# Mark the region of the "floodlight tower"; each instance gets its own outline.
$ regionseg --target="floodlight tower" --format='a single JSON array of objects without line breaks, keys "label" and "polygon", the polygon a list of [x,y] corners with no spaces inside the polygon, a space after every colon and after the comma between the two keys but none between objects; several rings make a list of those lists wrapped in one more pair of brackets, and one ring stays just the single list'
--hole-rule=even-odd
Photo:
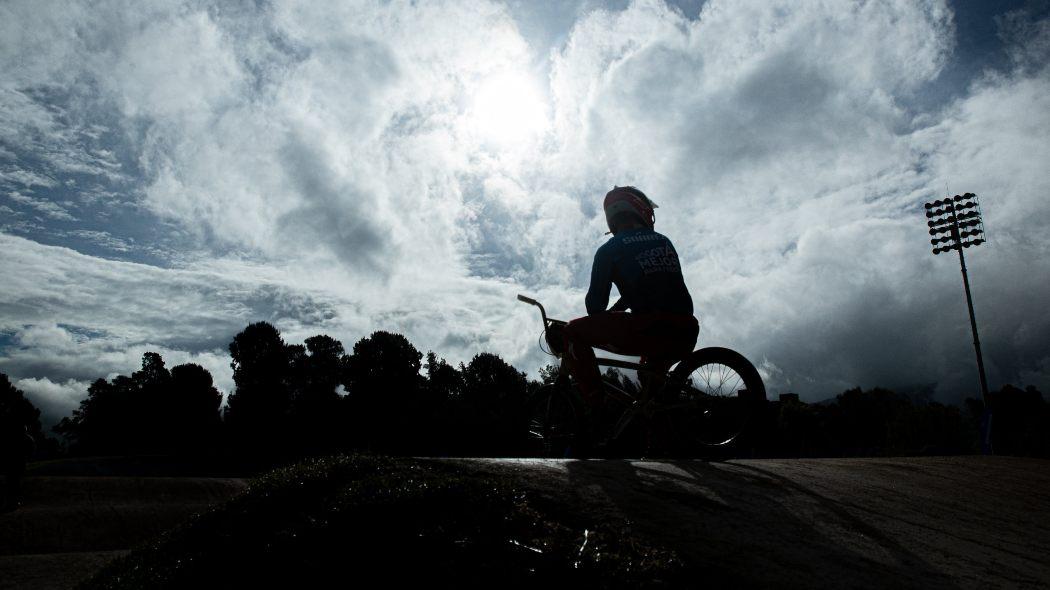
[{"label": "floodlight tower", "polygon": [[983,399],[986,408],[989,408],[988,389],[982,354],[980,345],[963,249],[983,244],[985,240],[983,221],[977,196],[971,192],[925,204],[934,255],[954,250],[958,252],[971,325]]}]

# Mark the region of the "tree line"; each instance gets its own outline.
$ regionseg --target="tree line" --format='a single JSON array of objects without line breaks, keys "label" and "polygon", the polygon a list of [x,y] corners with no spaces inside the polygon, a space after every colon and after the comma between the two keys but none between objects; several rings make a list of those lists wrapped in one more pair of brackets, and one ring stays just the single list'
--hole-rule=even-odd
[{"label": "tree line", "polygon": [[[808,404],[789,394],[767,405],[759,418],[748,447],[752,453],[760,456],[801,457],[891,456],[914,455],[950,455],[982,452],[981,431],[989,415],[982,400],[968,397],[961,407],[925,400],[914,400],[910,397],[884,388],[865,390],[854,388],[822,403]],[[994,454],[1050,457],[1050,408],[1037,388],[1029,386],[1023,390],[1008,384],[989,394],[991,425],[991,447]]]},{"label": "tree line", "polygon": [[[381,453],[441,456],[497,456],[518,454],[524,434],[519,414],[531,392],[557,374],[551,365],[540,371],[540,381],[531,380],[497,355],[483,352],[456,367],[430,351],[425,356],[401,335],[380,330],[360,340],[347,352],[340,341],[323,334],[307,338],[303,344],[288,344],[272,324],[260,322],[249,325],[229,343],[235,387],[224,404],[208,370],[192,362],[168,368],[160,354],[146,352],[139,371],[93,382],[78,408],[54,427],[69,453],[88,455],[149,454],[289,458],[341,451],[363,450]],[[918,402],[892,391],[878,388],[870,390],[852,389],[823,404],[806,404],[790,394],[766,405],[738,451],[755,456],[852,456],[971,453],[979,451],[978,433],[985,406],[972,398],[960,407]],[[994,450],[1004,454],[1050,456],[1050,411],[1039,391],[1031,387],[1021,390],[1008,385],[991,395]],[[38,410],[0,373],[0,427],[28,431],[45,453],[58,453],[57,442],[42,431]],[[611,369],[605,376],[630,391],[635,383]]]},{"label": "tree line", "polygon": [[495,354],[479,353],[468,363],[454,366],[430,352],[426,357],[402,335],[380,330],[358,341],[348,353],[339,341],[323,334],[307,338],[303,344],[287,344],[272,324],[258,321],[237,334],[229,345],[235,386],[225,406],[208,370],[194,363],[167,368],[159,353],[145,353],[140,371],[94,382],[77,410],[54,427],[74,454],[197,453],[220,450],[239,455],[268,456],[299,456],[337,451],[360,450],[397,454],[470,455],[511,454],[516,446],[514,422],[530,388],[538,385]]}]

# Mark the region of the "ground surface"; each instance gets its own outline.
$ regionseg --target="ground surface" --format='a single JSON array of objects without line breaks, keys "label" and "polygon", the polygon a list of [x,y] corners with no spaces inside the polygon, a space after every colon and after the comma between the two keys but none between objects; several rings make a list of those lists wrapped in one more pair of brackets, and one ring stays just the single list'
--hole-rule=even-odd
[{"label": "ground surface", "polygon": [[633,522],[637,531],[678,552],[686,563],[705,573],[705,581],[716,586],[774,587],[933,588],[1050,587],[1050,461],[1000,457],[756,460],[715,463],[700,462],[476,460],[471,465],[525,479],[553,494],[567,494],[588,510],[611,511]]},{"label": "ground surface", "polygon": [[[452,459],[440,462],[503,478],[585,512],[630,521],[636,533],[677,552],[698,576],[697,585],[760,587],[906,587],[939,588],[1050,587],[1050,461],[997,457],[753,460],[710,463],[699,461],[658,462]],[[244,480],[216,478],[116,477],[40,475],[25,479],[26,505],[14,513],[0,515],[0,587],[38,588],[63,587],[189,515],[240,492]]]},{"label": "ground surface", "polygon": [[234,495],[246,487],[244,480],[232,478],[82,476],[28,476],[24,480],[25,505],[13,512],[0,514],[0,589],[17,588],[22,589],[67,588],[94,572],[115,557],[123,554],[191,515]]}]

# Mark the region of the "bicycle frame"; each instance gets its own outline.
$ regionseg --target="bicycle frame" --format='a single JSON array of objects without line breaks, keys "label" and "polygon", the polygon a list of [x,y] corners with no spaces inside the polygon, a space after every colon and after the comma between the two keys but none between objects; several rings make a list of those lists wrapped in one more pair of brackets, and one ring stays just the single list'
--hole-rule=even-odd
[{"label": "bicycle frame", "polygon": [[[597,357],[598,365],[635,370],[641,372],[651,373],[655,374],[661,372],[641,364],[623,360],[605,357]],[[536,300],[520,294],[516,296],[518,300],[535,306],[539,308],[544,326],[544,336],[550,343],[549,336],[549,332],[550,328],[556,325],[564,325],[568,322],[566,322],[548,317],[542,304]],[[559,358],[563,355],[558,353],[552,353]]]},{"label": "bicycle frame", "polygon": [[[723,447],[732,443],[742,434],[759,401],[765,402],[765,388],[759,373],[747,359],[733,350],[721,347],[707,347],[695,350],[667,365],[663,363],[645,364],[606,357],[596,357],[597,365],[637,371],[641,381],[638,394],[632,394],[602,378],[602,395],[617,401],[624,408],[616,417],[608,416],[615,423],[608,435],[608,441],[618,439],[639,414],[646,421],[643,432],[648,439],[654,433],[648,420],[661,413],[674,423],[684,420],[692,423],[685,428],[701,428],[699,440],[691,436],[692,442],[708,448]],[[524,295],[518,295],[518,300],[539,307],[544,327],[544,336],[552,355],[562,360],[553,388],[573,407],[573,415],[579,416],[579,403],[568,396],[570,377],[565,365],[564,336],[557,329],[568,324],[563,321],[549,318],[543,306],[537,301]],[[720,367],[728,371],[717,373],[694,373],[703,367]],[[732,387],[724,392],[722,388],[730,377],[734,378]],[[694,375],[698,375],[701,380],[694,383]]]},{"label": "bicycle frame", "polygon": [[[649,409],[652,393],[648,386],[649,380],[644,380],[640,388],[640,395],[637,397],[602,379],[605,394],[623,403],[626,407],[613,429],[611,439],[619,436],[640,412]],[[634,370],[641,374],[659,375],[666,376],[666,372],[657,370],[639,363],[606,357],[596,357],[597,365],[601,367],[611,367]],[[519,293],[518,300],[539,308],[544,326],[544,337],[550,345],[550,335],[549,330],[554,326],[567,324],[565,322],[548,317],[542,304],[535,300]],[[568,374],[563,368],[559,366],[559,380],[568,378]],[[661,411],[675,408],[671,406],[662,406],[653,410]],[[561,359],[561,354],[554,352],[552,347],[552,354]]]}]

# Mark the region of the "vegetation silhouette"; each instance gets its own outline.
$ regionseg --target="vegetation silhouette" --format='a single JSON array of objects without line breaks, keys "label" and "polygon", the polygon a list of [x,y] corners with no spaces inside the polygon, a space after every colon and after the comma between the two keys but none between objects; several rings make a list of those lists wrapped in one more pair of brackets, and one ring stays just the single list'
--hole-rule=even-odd
[{"label": "vegetation silhouette", "polygon": [[36,445],[36,441],[44,439],[39,418],[40,412],[25,396],[23,392],[15,387],[5,374],[0,373],[0,476],[4,477],[0,491],[0,512],[11,510],[19,506],[21,499],[21,479],[26,467],[26,461]]},{"label": "vegetation silhouette", "polygon": [[[263,467],[309,456],[354,451],[421,456],[513,456],[525,446],[522,412],[532,391],[556,378],[558,368],[548,364],[533,381],[497,355],[483,351],[456,367],[430,350],[425,356],[404,335],[380,330],[357,341],[348,353],[341,342],[327,335],[311,336],[300,345],[286,343],[275,325],[257,321],[235,335],[229,346],[235,386],[220,414],[221,398],[209,372],[197,364],[183,364],[168,370],[159,353],[144,353],[140,371],[93,382],[78,409],[55,427],[72,454],[157,454],[247,458]],[[979,452],[978,433],[985,405],[972,397],[959,408],[881,388],[866,390],[854,388],[824,402],[809,405],[791,393],[767,404],[731,454],[752,457],[818,457],[965,454]],[[1005,386],[989,396],[994,421],[991,435],[995,453],[1050,457],[1050,410],[1037,388]],[[40,428],[39,411],[4,377],[0,384],[4,420],[26,426],[38,444],[47,440]],[[602,376],[627,391],[637,391],[637,384],[626,375],[611,368]]]},{"label": "vegetation silhouette", "polygon": [[[882,388],[863,390],[855,387],[824,403],[806,404],[790,393],[768,404],[743,451],[751,456],[816,457],[931,455],[967,454],[979,452],[979,427],[984,411],[984,403],[969,397],[961,407],[910,397]],[[998,454],[1050,457],[1050,414],[1041,393],[1032,386],[1023,391],[1006,384],[1001,390],[991,393],[993,424],[993,451]]]},{"label": "vegetation silhouette", "polygon": [[217,444],[222,426],[219,413],[221,394],[214,386],[210,372],[196,364],[179,365],[168,371],[160,354],[148,352],[143,355],[141,369],[130,376],[118,375],[111,380],[99,379],[89,386],[88,395],[70,417],[64,418],[53,429],[65,437],[72,451],[79,454],[161,454],[206,452]]},{"label": "vegetation silhouette", "polygon": [[305,339],[304,346],[293,345],[288,347],[289,388],[290,392],[289,421],[296,450],[303,454],[316,454],[333,448],[337,445],[340,426],[341,401],[337,389],[341,385],[345,354],[342,343],[324,334]]},{"label": "vegetation silhouette", "polygon": [[354,447],[375,451],[400,454],[421,450],[418,442],[424,437],[426,409],[430,405],[424,377],[420,374],[422,355],[404,336],[384,331],[378,331],[354,344],[352,354],[345,359],[344,385],[347,392],[347,406],[351,438]]},{"label": "vegetation silhouette", "polygon": [[[1024,456],[1050,457],[1050,410],[1041,393],[1034,386],[1029,386],[1022,390],[1008,383],[998,391],[990,393],[989,400],[993,417],[991,434],[994,453]],[[980,416],[983,412],[983,405],[977,400],[968,400],[972,408],[970,412]]]},{"label": "vegetation silhouette", "polygon": [[[450,427],[457,437],[452,452],[462,455],[513,455],[520,446],[523,431],[518,426],[519,412],[525,405],[529,388],[526,376],[494,354],[481,353],[474,356],[468,364],[459,366],[462,384],[459,394],[451,399],[456,420]],[[484,446],[480,445],[475,441],[484,441]]]},{"label": "vegetation silhouette", "polygon": [[0,425],[5,433],[15,430],[22,434],[27,430],[32,437],[38,441],[43,440],[44,436],[40,419],[40,412],[26,397],[24,393],[13,385],[6,374],[0,373]]},{"label": "vegetation silhouette", "polygon": [[182,588],[197,585],[245,587],[329,587],[336,581],[390,587],[524,588],[573,586],[607,588],[686,587],[685,571],[676,555],[635,534],[615,515],[592,516],[510,481],[449,462],[389,458],[372,455],[320,457],[275,470],[256,480],[244,494],[179,526],[128,555],[112,561],[93,578],[82,583],[83,588]]},{"label": "vegetation silhouette", "polygon": [[235,390],[229,395],[224,415],[230,441],[238,452],[245,454],[269,454],[282,452],[294,442],[293,431],[289,424],[292,396],[290,382],[293,376],[290,365],[290,351],[275,327],[267,322],[252,323],[235,336],[229,347]]},{"label": "vegetation silhouette", "polygon": [[235,390],[230,394],[224,414],[225,442],[233,455],[287,459],[339,451],[360,450],[399,455],[488,455],[512,453],[518,446],[517,412],[524,404],[530,386],[525,376],[493,353],[479,353],[468,364],[455,367],[431,351],[425,356],[402,335],[380,330],[356,342],[348,355],[341,342],[323,334],[307,338],[304,345],[287,344],[273,324],[257,321],[238,333],[230,344]]}]

